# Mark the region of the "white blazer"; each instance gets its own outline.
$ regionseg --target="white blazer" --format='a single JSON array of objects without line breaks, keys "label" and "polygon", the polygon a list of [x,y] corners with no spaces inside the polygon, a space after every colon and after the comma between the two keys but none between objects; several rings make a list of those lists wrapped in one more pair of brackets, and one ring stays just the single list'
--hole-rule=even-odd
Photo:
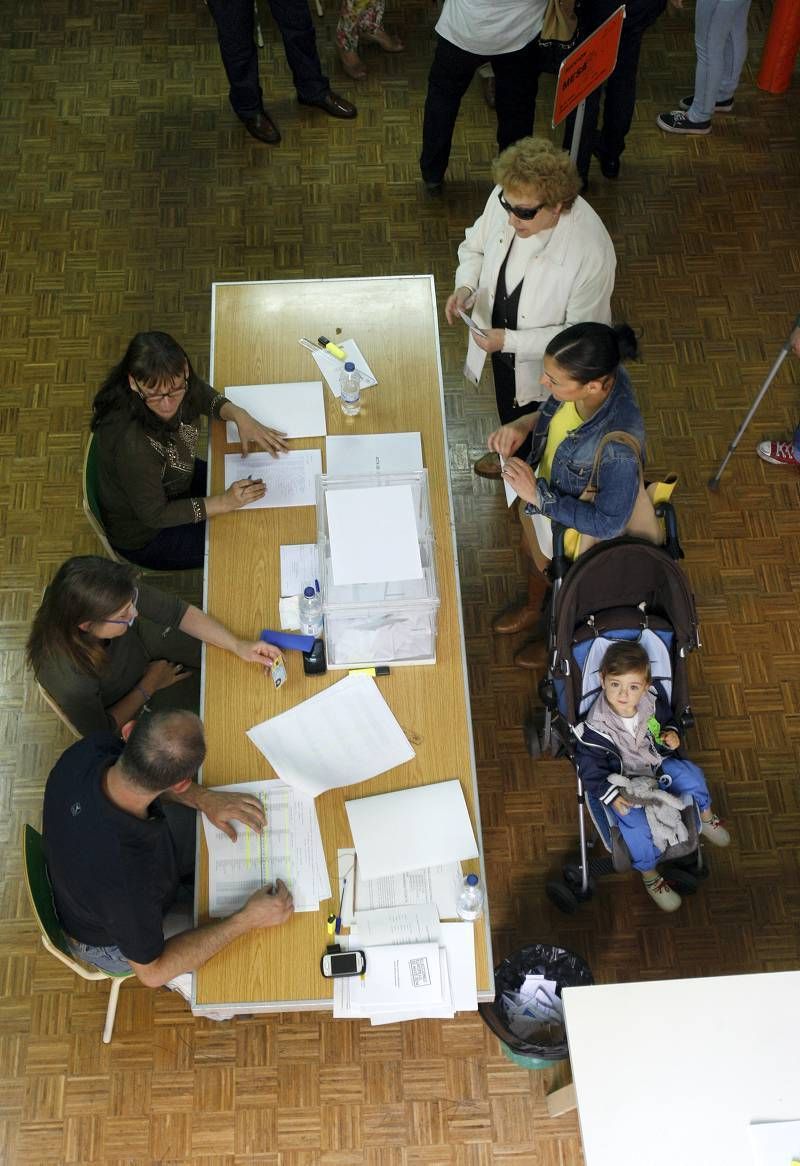
[{"label": "white blazer", "polygon": [[[524,276],[519,301],[517,330],[507,329],[503,351],[516,353],[516,400],[519,405],[548,398],[549,392],[540,385],[543,353],[549,341],[567,326],[584,321],[611,323],[610,300],[615,281],[616,257],[610,236],[596,212],[579,196],[570,210],[562,212],[545,248],[531,258]],[[455,287],[468,286],[477,290],[471,318],[481,327],[490,328],[499,270],[515,235],[498,198],[499,187],[494,188],[480,218],[468,229],[458,251],[459,264],[455,279]],[[486,355],[470,336],[467,364],[480,377]]]}]

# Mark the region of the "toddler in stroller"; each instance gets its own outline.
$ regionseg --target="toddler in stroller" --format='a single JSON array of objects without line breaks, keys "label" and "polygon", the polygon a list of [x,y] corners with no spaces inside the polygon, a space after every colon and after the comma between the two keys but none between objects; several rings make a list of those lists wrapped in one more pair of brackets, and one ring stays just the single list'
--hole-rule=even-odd
[{"label": "toddler in stroller", "polygon": [[[584,719],[573,727],[576,767],[588,797],[599,801],[611,827],[617,826],[634,868],[641,872],[647,893],[662,910],[673,911],[681,906],[681,897],[657,871],[657,864],[666,850],[688,841],[685,810],[693,803],[699,816],[699,832],[715,846],[728,846],[731,837],[711,807],[710,796],[701,768],[676,754],[681,744],[677,722],[673,717],[663,678],[653,678],[649,652],[637,641],[621,640],[608,647],[597,670],[600,686],[587,713],[585,698],[582,704]],[[593,695],[584,688],[584,698]]]}]

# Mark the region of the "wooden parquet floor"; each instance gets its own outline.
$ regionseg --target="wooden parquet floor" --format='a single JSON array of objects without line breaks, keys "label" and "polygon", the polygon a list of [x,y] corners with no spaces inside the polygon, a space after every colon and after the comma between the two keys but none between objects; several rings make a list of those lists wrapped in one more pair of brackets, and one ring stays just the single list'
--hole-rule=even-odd
[{"label": "wooden parquet floor", "polygon": [[[274,150],[251,142],[230,113],[211,20],[199,0],[53,0],[42,6],[2,2],[0,112],[0,385],[2,580],[0,584],[0,838],[0,1153],[3,1162],[35,1166],[163,1163],[211,1166],[575,1166],[582,1161],[576,1116],[548,1121],[543,1096],[567,1071],[532,1073],[509,1064],[477,1016],[376,1029],[307,1014],[215,1024],[194,1020],[173,995],[124,986],[113,1044],[99,1042],[106,990],[75,979],[41,950],[25,902],[17,843],[20,822],[38,821],[45,774],[69,739],[36,696],[22,658],[27,628],[45,582],[68,554],[96,550],[80,511],[79,468],[91,396],[133,332],[152,326],[174,332],[206,371],[211,281],[434,271],[441,301],[451,289],[456,246],[486,198],[494,123],[475,86],[464,102],[445,197],[430,201],[420,189],[416,162],[435,7],[413,0],[389,15],[409,47],[394,57],[367,50],[370,78],[358,91],[361,114],[356,123],[337,123],[295,104],[284,59],[267,18],[261,77],[285,142]],[[690,665],[698,724],[690,744],[731,824],[734,845],[713,859],[712,879],[674,918],[658,914],[631,879],[609,881],[575,917],[559,916],[543,897],[543,881],[575,843],[576,823],[573,777],[565,762],[530,763],[519,730],[533,695],[530,679],[511,665],[512,643],[489,635],[489,617],[523,588],[515,540],[498,488],[469,472],[494,421],[491,393],[462,385],[463,330],[442,328],[442,342],[478,773],[497,955],[534,940],[556,941],[583,953],[601,982],[785,969],[800,957],[798,609],[800,514],[797,473],[764,465],[752,453],[757,439],[788,434],[797,420],[800,361],[785,364],[715,496],[705,485],[762,381],[800,305],[800,88],[778,98],[757,91],[754,80],[769,4],[754,0],[750,58],[733,116],[720,117],[708,139],[667,138],[654,129],[654,117],[692,87],[691,16],[665,17],[644,44],[638,113],[618,183],[593,175],[590,199],[613,234],[620,259],[615,313],[641,329],[645,360],[632,370],[646,415],[652,468],[681,473],[677,501],[689,575],[697,593],[705,649]],[[332,5],[318,25],[322,56],[343,93],[355,91],[334,65]],[[552,85],[545,83],[536,124],[547,134]]]}]

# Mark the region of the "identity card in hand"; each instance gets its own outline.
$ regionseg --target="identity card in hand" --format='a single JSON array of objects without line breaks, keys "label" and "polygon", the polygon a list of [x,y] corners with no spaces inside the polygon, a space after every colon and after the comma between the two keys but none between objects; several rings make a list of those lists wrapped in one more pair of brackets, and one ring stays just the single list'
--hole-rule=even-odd
[{"label": "identity card in hand", "polygon": [[459,316],[471,331],[485,337],[487,334],[485,330],[481,328],[459,307],[457,310]]}]

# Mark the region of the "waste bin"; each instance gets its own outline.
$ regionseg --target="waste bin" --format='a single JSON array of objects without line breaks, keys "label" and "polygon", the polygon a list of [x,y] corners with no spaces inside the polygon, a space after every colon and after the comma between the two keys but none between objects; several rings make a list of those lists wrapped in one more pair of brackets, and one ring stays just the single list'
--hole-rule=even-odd
[{"label": "waste bin", "polygon": [[518,993],[528,975],[540,975],[556,984],[556,994],[560,997],[562,988],[570,986],[591,985],[594,981],[589,967],[581,957],[566,949],[546,944],[534,944],[519,950],[502,961],[495,969],[495,1000],[490,1004],[481,1004],[478,1009],[484,1021],[500,1040],[504,1054],[516,1064],[529,1069],[543,1069],[567,1058],[568,1052],[565,1029],[562,1022],[545,1040],[524,1040],[510,1029],[506,1008],[503,998],[506,993]]}]

